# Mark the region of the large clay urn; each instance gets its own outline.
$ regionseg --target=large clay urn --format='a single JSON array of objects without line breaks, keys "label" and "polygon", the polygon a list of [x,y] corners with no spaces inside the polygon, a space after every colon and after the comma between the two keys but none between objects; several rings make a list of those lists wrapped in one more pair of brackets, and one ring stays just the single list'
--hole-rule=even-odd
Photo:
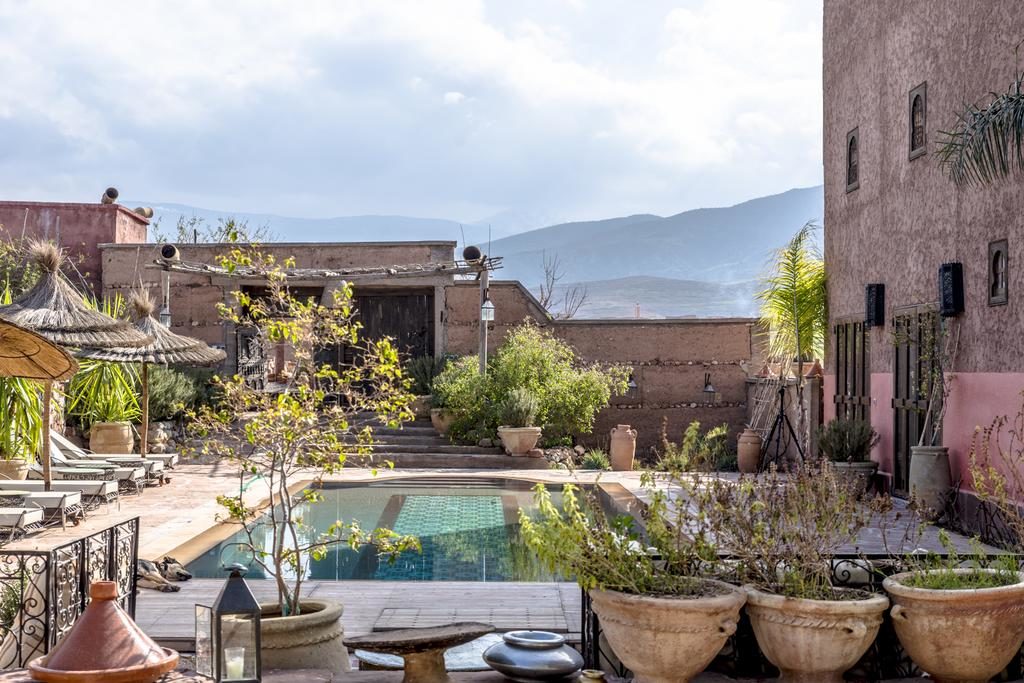
[{"label": "large clay urn", "polygon": [[159,646],[141,630],[117,602],[117,583],[110,581],[96,581],[90,587],[90,602],[76,623],[50,654],[29,664],[30,675],[33,680],[55,683],[153,683],[176,667],[179,659],[178,652]]},{"label": "large clay urn", "polygon": [[[901,573],[888,578],[882,583],[892,600],[892,621],[900,643],[916,664],[939,683],[985,683],[1002,671],[1020,651],[1024,638],[1024,573],[1018,574],[1018,582],[1005,586],[989,588],[940,590],[914,587],[905,584],[914,573]],[[979,571],[995,571],[964,568],[953,570],[960,574]]]},{"label": "large clay urn", "polygon": [[659,597],[647,595],[632,595],[610,590],[595,590],[590,593],[593,607],[599,618],[602,631],[615,654],[634,674],[634,683],[687,683],[707,667],[735,631],[741,609],[747,597],[741,588],[709,580],[704,582],[708,590],[707,597]]},{"label": "large clay urn", "polygon": [[867,595],[862,599],[836,600],[816,600],[784,597],[748,588],[746,609],[761,651],[781,672],[780,683],[843,683],[843,672],[855,665],[875,640],[890,601],[883,595]]},{"label": "large clay urn", "polygon": [[134,450],[134,436],[133,436],[130,422],[96,422],[90,426],[90,450],[95,453],[104,454],[131,454]]},{"label": "large clay urn", "polygon": [[634,466],[637,432],[628,425],[618,425],[612,428],[610,435],[610,451],[609,456],[613,471],[632,471]]},{"label": "large clay urn", "polygon": [[940,517],[946,508],[952,487],[948,449],[944,447],[922,446],[913,446],[911,450],[909,473],[910,493],[924,511],[925,516]]},{"label": "large clay urn", "polygon": [[341,621],[343,606],[336,602],[325,600],[303,599],[301,603],[301,613],[296,616],[281,616],[280,607],[275,603],[261,604],[261,656],[264,670],[279,669],[284,670],[307,669],[315,662],[316,668],[329,670],[338,676],[350,670],[348,651],[344,644],[344,629]]},{"label": "large clay urn", "polygon": [[738,468],[741,473],[751,474],[758,473],[760,466],[760,458],[762,446],[762,439],[759,433],[755,430],[750,428],[745,428],[738,438],[737,447],[737,460]]}]

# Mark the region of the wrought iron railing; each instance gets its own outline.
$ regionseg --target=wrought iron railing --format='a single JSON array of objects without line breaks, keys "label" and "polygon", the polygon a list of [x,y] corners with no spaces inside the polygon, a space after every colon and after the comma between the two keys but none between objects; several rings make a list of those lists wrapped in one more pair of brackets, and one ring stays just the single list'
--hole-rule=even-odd
[{"label": "wrought iron railing", "polygon": [[121,606],[134,618],[136,602],[139,518],[135,517],[87,536],[48,550],[0,550],[0,670],[21,667],[34,658],[44,655],[71,629],[89,601],[89,585],[95,580],[112,580],[118,584]]}]

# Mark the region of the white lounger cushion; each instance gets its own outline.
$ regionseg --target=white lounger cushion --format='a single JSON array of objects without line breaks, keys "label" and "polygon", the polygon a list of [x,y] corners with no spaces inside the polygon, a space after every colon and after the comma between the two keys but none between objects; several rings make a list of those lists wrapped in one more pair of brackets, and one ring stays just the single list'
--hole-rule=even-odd
[{"label": "white lounger cushion", "polygon": [[[118,493],[118,486],[116,481],[93,480],[54,480],[51,484],[51,491],[66,492],[77,492],[92,496],[102,495],[106,496]],[[0,490],[26,490],[32,492],[43,492],[45,483],[41,480],[0,480]]]},{"label": "white lounger cushion", "polygon": [[26,498],[25,502],[27,506],[37,506],[46,509],[57,509],[74,505],[81,504],[81,499],[82,495],[81,491],[52,491],[44,492],[31,492]]},{"label": "white lounger cushion", "polygon": [[162,454],[148,454],[141,456],[131,453],[107,453],[99,454],[91,452],[78,446],[59,433],[51,430],[51,447],[55,450],[59,451],[72,458],[82,458],[96,456],[100,458],[111,456],[134,456],[161,463],[167,467],[173,467],[178,461],[178,454],[174,453]]},{"label": "white lounger cushion", "polygon": [[41,523],[43,519],[43,510],[37,507],[29,508],[16,508],[0,507],[0,527],[8,528],[19,527],[30,524]]}]

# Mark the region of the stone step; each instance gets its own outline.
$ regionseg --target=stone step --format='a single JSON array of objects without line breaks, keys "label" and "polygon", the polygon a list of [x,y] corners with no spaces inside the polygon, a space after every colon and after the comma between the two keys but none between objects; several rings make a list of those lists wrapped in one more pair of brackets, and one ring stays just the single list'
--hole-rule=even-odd
[{"label": "stone step", "polygon": [[484,448],[476,446],[456,445],[445,442],[438,444],[398,443],[375,442],[372,449],[375,453],[418,453],[425,452],[447,454],[490,454],[501,455],[505,452],[500,448]]},{"label": "stone step", "polygon": [[454,468],[477,469],[549,469],[546,458],[516,457],[499,454],[486,453],[452,454],[422,452],[420,453],[395,453],[388,455],[381,454],[373,456],[376,463],[386,460],[391,461],[396,469],[431,469]]}]

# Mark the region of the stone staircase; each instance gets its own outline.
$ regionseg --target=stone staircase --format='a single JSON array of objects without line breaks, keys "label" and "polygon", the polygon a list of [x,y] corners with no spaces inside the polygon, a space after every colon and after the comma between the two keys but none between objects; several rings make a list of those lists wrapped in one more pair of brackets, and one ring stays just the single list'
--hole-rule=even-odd
[{"label": "stone staircase", "polygon": [[446,438],[439,435],[427,418],[404,424],[399,430],[378,425],[373,427],[374,441],[373,449],[375,462],[391,461],[396,469],[460,468],[477,469],[547,469],[547,462],[545,458],[510,457],[499,447],[490,448],[474,446],[454,445]]}]

